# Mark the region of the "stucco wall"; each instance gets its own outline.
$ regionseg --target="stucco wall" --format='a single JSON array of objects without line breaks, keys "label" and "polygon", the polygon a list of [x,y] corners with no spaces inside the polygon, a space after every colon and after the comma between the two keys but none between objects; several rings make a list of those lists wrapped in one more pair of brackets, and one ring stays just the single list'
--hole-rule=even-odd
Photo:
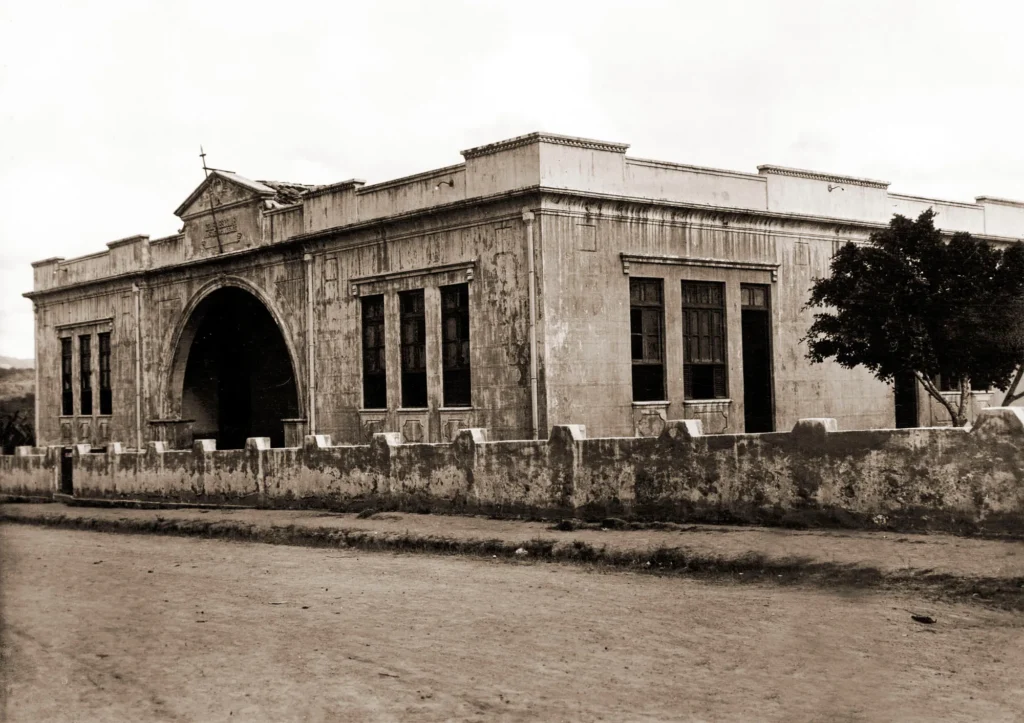
[{"label": "stucco wall", "polygon": [[0,455],[0,493],[20,497],[51,497],[56,488],[57,472],[59,461],[60,447],[44,448],[18,447],[14,455]]},{"label": "stucco wall", "polygon": [[[73,443],[84,439],[100,444],[119,439],[134,439],[135,415],[134,351],[135,347],[135,305],[131,283],[122,281],[72,293],[51,303],[39,304],[35,319],[36,358],[38,362],[38,385],[36,401],[38,415],[37,442],[41,444]],[[112,404],[116,414],[105,416],[99,414],[98,344],[95,333],[108,330],[111,335]],[[92,367],[93,413],[88,415],[81,414],[79,337],[85,334],[92,335]],[[72,415],[62,415],[61,390],[61,340],[64,335],[73,338],[72,355],[74,404]]]},{"label": "stucco wall", "polygon": [[[892,426],[892,392],[863,371],[807,363],[800,341],[812,319],[802,308],[814,277],[824,276],[837,243],[865,239],[897,210],[912,213],[935,206],[940,228],[1018,237],[1024,226],[1024,203],[979,196],[975,205],[890,194],[885,183],[766,165],[758,175],[626,157],[626,145],[535,133],[464,151],[466,162],[372,185],[355,179],[278,198],[269,186],[216,172],[177,211],[185,224],[180,234],[163,239],[135,236],[109,243],[107,251],[75,259],[48,259],[34,263],[38,373],[38,443],[105,443],[112,439],[134,445],[139,422],[143,441],[162,438],[148,420],[175,420],[181,411],[175,340],[192,304],[218,284],[241,285],[263,300],[275,317],[292,357],[300,418],[309,416],[307,341],[314,339],[316,429],[346,443],[364,443],[374,431],[423,430],[405,437],[435,442],[449,439],[460,426],[488,428],[494,440],[529,437],[531,424],[524,207],[535,213],[538,316],[539,428],[542,437],[553,425],[584,421],[596,435],[631,435],[646,411],[633,408],[630,379],[628,281],[631,274],[665,279],[667,404],[659,419],[700,418],[709,433],[744,431],[739,296],[741,282],[771,285],[775,429],[787,429],[801,416],[834,416],[845,429]],[[695,406],[682,398],[679,291],[681,278],[727,283],[730,405]],[[112,326],[113,416],[60,418],[60,331],[104,323]],[[442,410],[437,286],[469,280],[473,408]],[[397,292],[424,287],[427,306],[428,410],[399,412]],[[389,408],[383,416],[362,414],[359,296],[363,292],[387,295]],[[672,257],[714,264],[635,261],[629,275],[623,273],[622,254]],[[312,259],[314,317],[311,334],[306,319],[305,255]],[[141,287],[141,315],[134,312],[133,283]],[[137,390],[134,359],[141,354],[142,380]],[[142,414],[136,415],[135,393],[141,394]],[[79,395],[77,372],[73,381],[77,410]],[[469,264],[457,274],[447,264]],[[301,435],[301,420],[288,428]],[[930,417],[922,401],[922,423]]]},{"label": "stucco wall", "polygon": [[[308,436],[303,448],[270,449],[266,439],[250,439],[245,450],[213,451],[210,441],[197,441],[192,451],[165,451],[154,442],[144,454],[122,453],[116,444],[106,454],[88,454],[85,447],[75,448],[74,494],[87,497],[219,502],[354,509],[376,506],[432,511],[523,513],[664,520],[818,524],[1024,533],[1024,410],[1016,408],[983,409],[973,430],[942,428],[838,432],[834,419],[800,420],[791,432],[754,435],[703,435],[698,421],[671,421],[658,438],[587,438],[583,426],[557,426],[547,441],[487,441],[484,430],[462,430],[452,444],[402,444],[398,434],[377,434],[370,445],[333,446],[325,436]],[[55,453],[0,457],[0,493],[37,494],[56,488]]]},{"label": "stucco wall", "polygon": [[[843,227],[826,234],[820,227],[778,221],[768,224],[696,211],[659,209],[615,202],[580,203],[567,199],[546,205],[540,212],[541,333],[547,417],[551,426],[585,420],[591,433],[602,436],[633,436],[634,430],[631,375],[629,278],[663,279],[665,312],[665,353],[667,418],[702,418],[709,433],[745,432],[740,284],[763,284],[771,288],[771,326],[775,399],[775,429],[789,429],[800,417],[835,417],[843,428],[882,428],[894,425],[893,391],[863,370],[846,370],[835,364],[812,365],[805,359],[806,347],[801,341],[813,319],[805,307],[814,278],[826,276],[836,244],[867,238]],[[725,282],[729,405],[711,407],[684,404],[681,296],[682,280]],[[632,255],[626,274],[622,254]]]}]

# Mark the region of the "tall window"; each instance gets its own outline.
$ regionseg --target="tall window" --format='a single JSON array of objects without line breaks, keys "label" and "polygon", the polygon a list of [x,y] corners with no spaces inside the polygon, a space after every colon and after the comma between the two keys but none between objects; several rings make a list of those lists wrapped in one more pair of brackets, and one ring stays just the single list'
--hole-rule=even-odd
[{"label": "tall window", "polygon": [[683,336],[684,348],[684,396],[688,399],[714,399],[727,397],[725,320],[724,301],[724,284],[718,283],[683,281],[682,286]]},{"label": "tall window", "polygon": [[111,367],[111,336],[109,332],[98,334],[99,358],[99,390],[100,394],[99,405],[99,414],[104,415],[112,414]]},{"label": "tall window", "polygon": [[61,374],[62,396],[61,413],[66,416],[74,414],[73,408],[72,345],[72,338],[61,338]]},{"label": "tall window", "polygon": [[80,362],[79,372],[80,384],[80,413],[83,415],[92,415],[92,392],[91,335],[80,335],[79,340]]},{"label": "tall window", "polygon": [[363,349],[363,404],[366,409],[387,409],[387,397],[385,347],[384,300],[382,295],[364,297],[362,301]]},{"label": "tall window", "polygon": [[401,332],[401,403],[404,408],[421,408],[427,406],[427,375],[426,371],[424,291],[421,289],[399,293]]},{"label": "tall window", "polygon": [[630,278],[630,312],[633,401],[660,401],[665,399],[664,372],[664,320],[663,285],[661,279]]},{"label": "tall window", "polygon": [[443,406],[471,406],[470,347],[469,306],[468,283],[441,287],[442,319],[443,393]]}]

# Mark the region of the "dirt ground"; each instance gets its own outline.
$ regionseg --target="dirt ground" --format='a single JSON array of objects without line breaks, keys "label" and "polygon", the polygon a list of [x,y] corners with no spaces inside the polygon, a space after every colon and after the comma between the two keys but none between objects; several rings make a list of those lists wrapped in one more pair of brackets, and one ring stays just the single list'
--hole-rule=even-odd
[{"label": "dirt ground", "polygon": [[[1024,712],[1024,616],[974,605],[953,605],[882,593],[852,594],[760,584],[714,583],[557,564],[361,552],[152,536],[106,534],[0,524],[0,573],[6,721],[227,721],[558,720],[1013,721]],[[912,622],[910,612],[928,613],[938,621],[933,626]]]}]

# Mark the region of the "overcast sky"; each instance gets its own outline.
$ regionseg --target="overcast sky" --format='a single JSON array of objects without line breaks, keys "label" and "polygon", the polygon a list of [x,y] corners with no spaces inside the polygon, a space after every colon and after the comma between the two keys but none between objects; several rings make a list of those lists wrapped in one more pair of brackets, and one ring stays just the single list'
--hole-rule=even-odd
[{"label": "overcast sky", "polygon": [[804,1],[545,2],[282,2],[61,2],[0,0],[0,355],[33,356],[31,303],[19,295],[32,288],[30,261],[52,256],[69,257],[104,250],[106,242],[134,234],[169,235],[181,226],[173,211],[203,178],[198,152],[202,143],[211,165],[254,178],[325,184],[357,176],[371,183],[461,161],[462,149],[537,130],[630,143],[629,155],[753,172],[758,164],[771,163],[888,180],[893,191],[965,201],[984,194],[1024,200],[1024,51],[1020,38],[1022,3]]}]

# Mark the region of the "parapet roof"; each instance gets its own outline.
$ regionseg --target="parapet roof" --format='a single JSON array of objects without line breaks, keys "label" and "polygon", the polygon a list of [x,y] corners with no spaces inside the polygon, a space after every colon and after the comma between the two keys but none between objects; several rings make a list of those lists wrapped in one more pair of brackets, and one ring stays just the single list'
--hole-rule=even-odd
[{"label": "parapet roof", "polygon": [[[261,214],[282,214],[281,223],[271,225],[265,238],[246,240],[245,244],[261,246],[322,236],[382,220],[531,192],[554,192],[589,198],[665,205],[677,208],[709,209],[818,223],[858,225],[868,229],[881,227],[896,213],[912,217],[930,208],[937,213],[936,224],[945,231],[965,231],[994,240],[1024,239],[1024,202],[981,195],[974,202],[946,201],[890,192],[886,181],[775,165],[759,165],[756,174],[625,156],[628,144],[538,132],[464,150],[462,163],[368,185],[358,179],[320,185],[250,179],[231,171],[214,169],[175,212],[187,220],[206,216],[205,204],[195,205],[206,189],[219,180],[235,188],[214,189],[208,199],[216,210],[238,208],[257,198]],[[184,232],[151,242],[146,236],[132,236],[109,243],[107,251],[75,259],[54,258],[33,263],[38,273],[36,291],[82,283],[136,270],[152,270],[223,252],[219,247],[184,253]],[[152,249],[132,258],[136,244]],[[116,262],[104,254],[118,254]]]}]

